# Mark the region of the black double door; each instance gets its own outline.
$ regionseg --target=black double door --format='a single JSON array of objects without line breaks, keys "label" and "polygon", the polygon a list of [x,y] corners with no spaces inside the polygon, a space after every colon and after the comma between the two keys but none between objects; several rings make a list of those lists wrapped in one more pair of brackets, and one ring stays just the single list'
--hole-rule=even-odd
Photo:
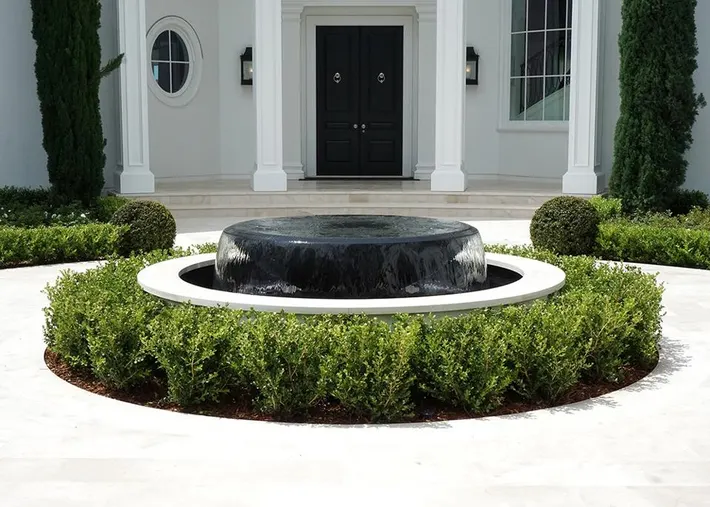
[{"label": "black double door", "polygon": [[317,63],[316,73],[317,117],[317,176],[377,177],[402,176],[403,112],[403,26],[319,26],[316,33]]}]

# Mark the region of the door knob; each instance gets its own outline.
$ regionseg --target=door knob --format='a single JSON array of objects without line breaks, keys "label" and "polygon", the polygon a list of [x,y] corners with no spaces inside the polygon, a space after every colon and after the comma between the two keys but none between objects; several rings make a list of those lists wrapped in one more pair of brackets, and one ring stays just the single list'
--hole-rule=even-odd
[{"label": "door knob", "polygon": [[358,124],[353,124],[353,129],[358,129]]},{"label": "door knob", "polygon": [[366,124],[363,123],[361,126],[361,127],[364,131],[367,127]]}]

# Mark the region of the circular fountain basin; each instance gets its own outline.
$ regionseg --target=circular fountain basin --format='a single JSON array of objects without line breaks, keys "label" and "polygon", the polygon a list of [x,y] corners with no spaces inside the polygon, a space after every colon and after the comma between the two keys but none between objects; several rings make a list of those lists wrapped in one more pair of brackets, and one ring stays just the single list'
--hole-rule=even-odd
[{"label": "circular fountain basin", "polygon": [[529,302],[553,294],[563,287],[565,282],[565,273],[557,267],[535,260],[513,256],[489,253],[485,255],[489,270],[500,269],[515,273],[517,281],[489,289],[434,296],[356,299],[304,298],[268,296],[230,292],[199,286],[188,281],[198,270],[215,268],[216,254],[205,254],[173,259],[146,267],[138,274],[138,282],[145,291],[170,302],[191,304],[210,307],[226,307],[238,310],[252,310],[270,312],[286,312],[304,315],[321,314],[365,314],[387,316],[405,313],[418,314],[457,314],[468,310]]},{"label": "circular fountain basin", "polygon": [[495,277],[489,279],[482,239],[477,228],[461,222],[418,217],[351,215],[328,215],[282,218],[266,218],[242,222],[224,229],[219,242],[214,280],[206,284],[218,290],[252,295],[338,299],[372,299],[443,295],[488,289],[502,282]]}]

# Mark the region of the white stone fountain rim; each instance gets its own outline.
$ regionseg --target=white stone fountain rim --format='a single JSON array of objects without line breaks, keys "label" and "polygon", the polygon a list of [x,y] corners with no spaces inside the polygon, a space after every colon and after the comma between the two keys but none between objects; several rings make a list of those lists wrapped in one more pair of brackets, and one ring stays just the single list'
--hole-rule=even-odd
[{"label": "white stone fountain rim", "polygon": [[314,299],[262,296],[225,292],[201,287],[188,283],[181,278],[181,274],[215,264],[216,254],[211,253],[173,259],[146,267],[138,275],[138,283],[146,292],[166,300],[181,303],[190,303],[198,306],[217,307],[268,312],[285,312],[299,314],[355,314],[390,315],[407,313],[424,314],[432,313],[436,314],[458,312],[474,309],[527,302],[553,294],[565,285],[566,274],[555,266],[531,259],[501,254],[486,253],[487,264],[511,270],[521,275],[521,279],[505,286],[480,291],[448,295],[382,299]]}]

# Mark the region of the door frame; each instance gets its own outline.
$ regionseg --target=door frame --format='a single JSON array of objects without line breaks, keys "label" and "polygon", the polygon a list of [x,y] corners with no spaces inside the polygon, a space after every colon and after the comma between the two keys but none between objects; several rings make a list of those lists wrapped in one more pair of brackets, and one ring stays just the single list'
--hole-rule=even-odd
[{"label": "door frame", "polygon": [[[305,64],[306,68],[306,115],[306,177],[316,177],[317,159],[317,106],[316,83],[316,26],[402,26],[404,34],[403,49],[403,88],[402,177],[408,178],[413,176],[413,147],[414,111],[415,104],[414,95],[414,54],[413,17],[401,15],[307,15],[305,20],[306,52]],[[377,177],[358,177],[358,179],[377,179]]]}]

